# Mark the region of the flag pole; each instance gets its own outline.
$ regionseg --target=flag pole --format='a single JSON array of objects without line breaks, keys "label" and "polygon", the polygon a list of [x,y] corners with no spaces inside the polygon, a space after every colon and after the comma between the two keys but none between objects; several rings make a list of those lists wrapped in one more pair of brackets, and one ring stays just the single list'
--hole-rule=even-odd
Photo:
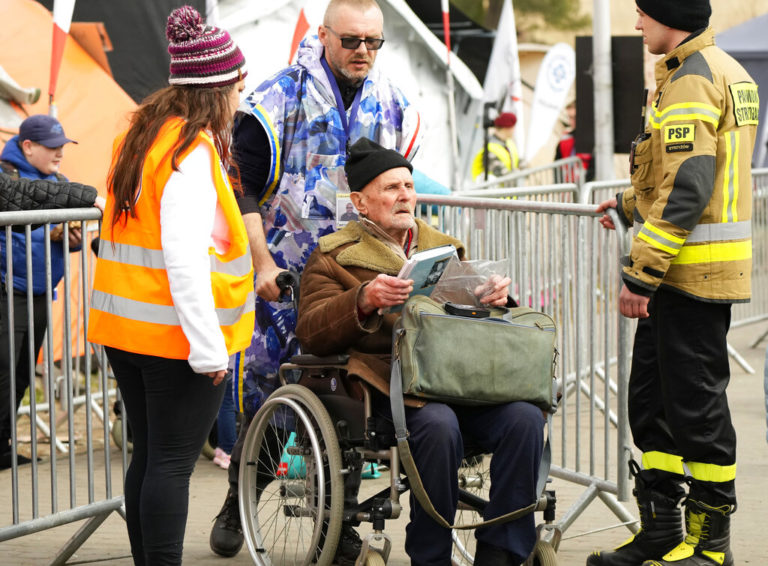
[{"label": "flag pole", "polygon": [[48,94],[49,92],[49,115],[55,117],[57,113],[54,97],[65,44],[70,28],[75,4],[75,0],[55,0],[53,7],[53,25],[52,44],[51,61]]},{"label": "flag pole", "polygon": [[453,191],[460,191],[462,188],[462,176],[460,170],[457,129],[456,124],[455,99],[455,94],[454,79],[451,67],[451,54],[449,6],[449,0],[441,0],[442,8],[444,34],[446,49],[446,64],[447,78],[449,122],[451,142],[452,159]]}]

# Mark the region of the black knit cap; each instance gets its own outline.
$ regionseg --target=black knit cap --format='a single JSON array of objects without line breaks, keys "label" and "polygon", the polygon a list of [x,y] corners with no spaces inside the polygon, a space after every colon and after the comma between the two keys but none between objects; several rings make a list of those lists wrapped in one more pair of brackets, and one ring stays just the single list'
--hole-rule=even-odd
[{"label": "black knit cap", "polygon": [[691,32],[708,27],[711,12],[710,0],[636,0],[637,7],[643,12],[660,23],[674,29]]},{"label": "black knit cap", "polygon": [[387,149],[367,138],[360,138],[350,147],[345,166],[350,191],[360,191],[371,181],[380,174],[390,169],[401,167],[406,167],[412,172],[413,168],[410,162],[398,152],[394,150]]}]

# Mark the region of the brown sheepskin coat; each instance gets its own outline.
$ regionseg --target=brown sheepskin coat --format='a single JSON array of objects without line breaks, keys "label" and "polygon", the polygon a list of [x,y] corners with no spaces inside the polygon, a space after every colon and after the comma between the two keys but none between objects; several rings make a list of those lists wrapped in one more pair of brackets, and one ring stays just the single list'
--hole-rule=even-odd
[{"label": "brown sheepskin coat", "polygon": [[[339,231],[321,238],[317,247],[311,255],[301,277],[300,300],[296,332],[304,353],[322,356],[346,353],[350,355],[348,373],[364,380],[388,396],[393,325],[400,313],[380,315],[375,312],[362,321],[358,319],[357,298],[364,285],[381,273],[396,276],[405,261],[382,242],[365,231],[358,222],[351,222]],[[464,246],[460,241],[436,230],[418,219],[418,251],[449,244],[455,245],[460,258],[464,259]],[[406,405],[423,405],[418,400],[406,399]]]}]

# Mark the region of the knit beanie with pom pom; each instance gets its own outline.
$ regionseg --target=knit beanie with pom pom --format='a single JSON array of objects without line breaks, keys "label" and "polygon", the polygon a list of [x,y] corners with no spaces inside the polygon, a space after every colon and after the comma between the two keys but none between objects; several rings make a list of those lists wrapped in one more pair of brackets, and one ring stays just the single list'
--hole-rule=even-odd
[{"label": "knit beanie with pom pom", "polygon": [[239,48],[235,45],[227,31],[204,23],[200,14],[193,7],[186,5],[174,10],[168,18],[166,32],[169,43],[168,51],[171,57],[169,83],[173,85],[184,85],[204,87],[226,86],[237,82],[246,76],[245,60]]}]

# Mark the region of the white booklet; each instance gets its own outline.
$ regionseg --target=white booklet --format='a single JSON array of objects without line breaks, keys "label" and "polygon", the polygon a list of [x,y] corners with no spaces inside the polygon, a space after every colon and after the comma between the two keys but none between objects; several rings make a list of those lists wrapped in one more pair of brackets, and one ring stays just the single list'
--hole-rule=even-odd
[{"label": "white booklet", "polygon": [[[414,281],[411,296],[418,295],[430,295],[443,273],[451,258],[456,255],[456,248],[452,245],[445,245],[414,253],[405,263],[397,276],[402,279],[410,279]],[[399,312],[402,308],[402,304],[391,308],[386,312]]]}]

